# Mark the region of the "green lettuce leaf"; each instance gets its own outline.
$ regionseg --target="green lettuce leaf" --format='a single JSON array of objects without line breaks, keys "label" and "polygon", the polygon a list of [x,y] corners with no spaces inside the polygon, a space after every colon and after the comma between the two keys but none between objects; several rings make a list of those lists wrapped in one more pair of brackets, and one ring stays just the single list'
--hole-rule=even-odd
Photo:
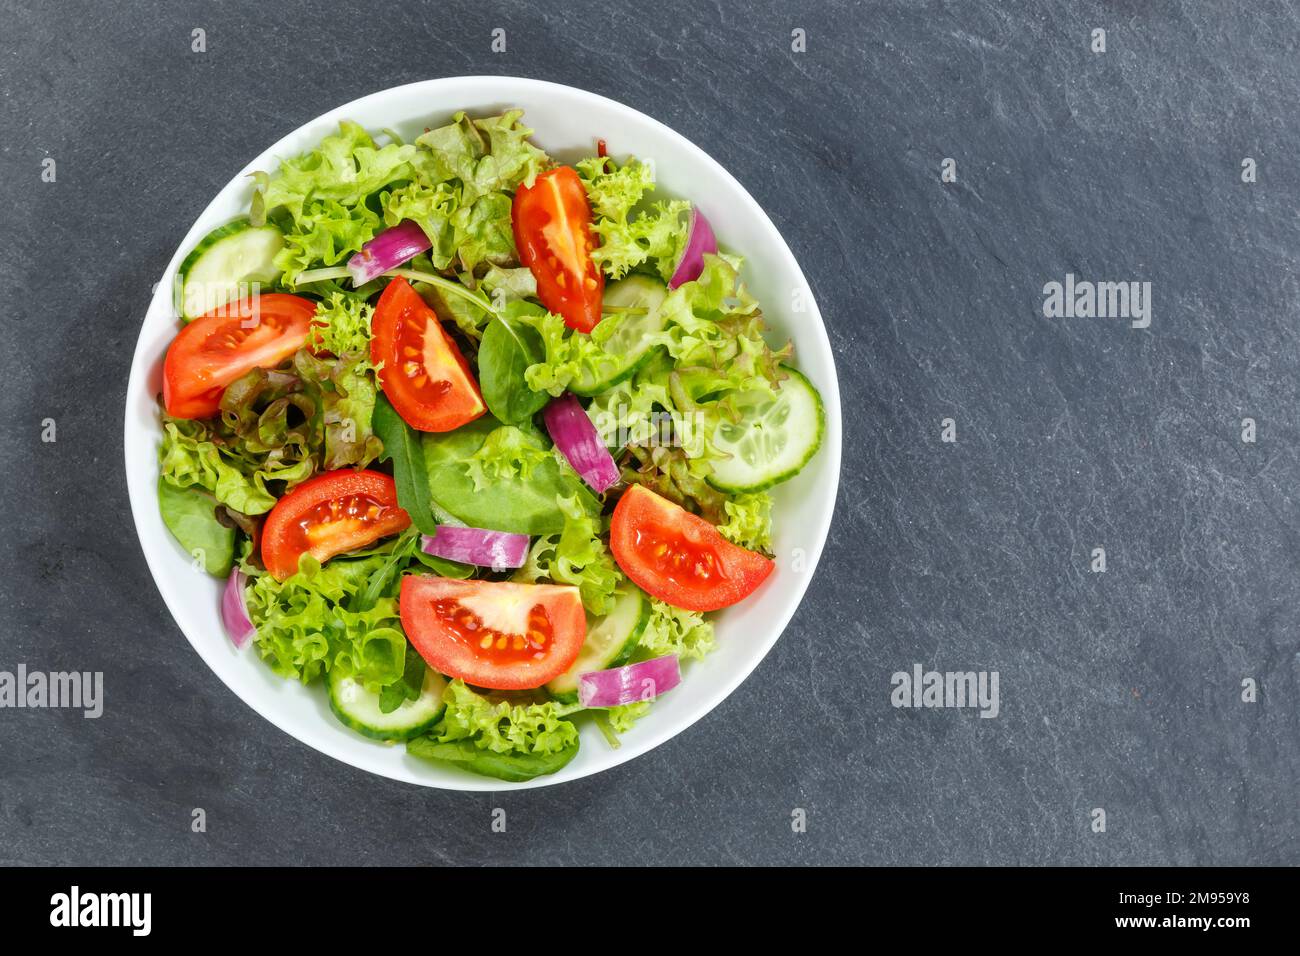
[{"label": "green lettuce leaf", "polygon": [[234,558],[235,530],[220,523],[216,515],[217,502],[212,495],[196,486],[181,488],[165,478],[160,478],[157,490],[161,515],[166,526],[187,553],[202,563],[208,573],[218,577],[224,577],[229,574]]},{"label": "green lettuce leaf", "polygon": [[382,550],[357,558],[335,558],[323,566],[308,554],[301,557],[298,572],[280,584],[269,574],[258,575],[247,587],[246,596],[250,618],[257,629],[255,645],[276,674],[306,683],[337,667],[374,692],[401,679],[405,669],[407,641],[402,631],[396,598],[389,594],[380,597],[366,610],[351,610],[353,599],[365,589],[372,575],[384,569],[389,555]]},{"label": "green lettuce leaf", "polygon": [[608,157],[594,157],[579,162],[576,167],[585,185],[595,218],[592,228],[600,237],[600,243],[591,256],[611,278],[620,279],[633,269],[649,262],[665,282],[671,277],[677,258],[685,244],[689,223],[690,203],[678,200],[657,202],[635,214],[634,210],[654,187],[654,176],[652,168],[634,158],[621,165]]},{"label": "green lettuce leaf", "polygon": [[478,694],[456,678],[443,693],[447,707],[442,720],[429,735],[412,740],[407,745],[409,754],[425,759],[454,763],[474,772],[507,780],[522,781],[560,769],[576,755],[579,745],[578,729],[566,716],[581,708],[549,701],[541,702],[501,695]]},{"label": "green lettuce leaf", "polygon": [[365,205],[346,206],[336,200],[317,200],[311,202],[284,231],[284,246],[273,259],[274,265],[283,272],[286,285],[293,287],[300,273],[314,267],[337,265],[358,251],[380,231],[381,221],[379,215]]},{"label": "green lettuce leaf", "polygon": [[471,738],[479,748],[497,752],[554,753],[564,750],[578,738],[577,728],[565,717],[579,708],[551,701],[537,702],[515,699],[502,695],[486,695],[475,692],[459,678],[450,682],[444,694],[447,709],[436,731],[441,742]]},{"label": "green lettuce leaf", "polygon": [[502,425],[489,433],[480,448],[464,461],[465,469],[477,492],[485,491],[498,482],[516,480],[525,483],[530,481],[537,466],[552,459],[552,455],[535,433],[510,425]]},{"label": "green lettuce leaf", "polygon": [[443,181],[432,188],[413,181],[389,193],[384,193],[381,198],[384,222],[389,228],[407,220],[414,221],[422,228],[431,243],[431,249],[427,254],[433,267],[438,270],[448,269],[456,253],[458,239],[452,216],[458,209],[460,202],[459,188]]},{"label": "green lettuce leaf", "polygon": [[378,433],[382,443],[382,458],[392,463],[394,480],[399,505],[408,513],[415,527],[425,534],[435,535],[442,516],[435,508],[429,485],[425,478],[427,472],[421,435],[404,421],[386,398],[382,397],[378,400],[375,418]]},{"label": "green lettuce leaf", "polygon": [[[551,451],[549,441],[533,425],[505,426],[488,414],[449,433],[424,433],[423,446],[429,484],[438,504],[455,517],[469,526],[531,535],[563,532],[566,517],[557,505],[558,497],[575,498],[584,511],[596,516],[601,505],[569,465],[559,461]],[[518,436],[493,436],[500,428],[516,428],[536,451],[547,452],[526,470],[520,466],[521,457],[534,457],[534,453],[523,451],[515,444]],[[485,445],[508,451],[509,460],[497,466],[486,462],[492,452],[476,457]],[[491,466],[496,477],[485,485],[483,476]]]},{"label": "green lettuce leaf", "polygon": [[414,145],[391,143],[380,148],[361,126],[344,120],[338,132],[328,137],[315,149],[282,161],[274,175],[254,174],[256,185],[251,218],[256,222],[275,215],[284,233],[285,246],[275,257],[275,265],[284,272],[284,281],[291,287],[301,272],[318,265],[334,266],[362,248],[382,227],[383,219],[368,200],[371,196],[414,179],[416,170],[412,162],[418,150]]},{"label": "green lettuce leaf", "polygon": [[378,390],[368,351],[339,354],[335,359],[318,358],[305,348],[294,355],[293,366],[307,391],[318,404],[319,418],[312,421],[314,427],[312,448],[319,461],[320,470],[328,471],[347,466],[364,467],[379,457],[384,446],[373,430],[373,420],[378,394]]},{"label": "green lettuce leaf", "polygon": [[534,131],[517,122],[523,115],[521,110],[510,110],[503,114],[474,120],[462,112],[456,114],[450,124],[424,133],[416,142],[418,149],[413,159],[422,182],[430,186],[454,180],[461,190],[461,205],[471,205],[480,197],[496,191],[513,192],[521,183],[529,186],[548,161],[545,153],[526,140]]},{"label": "green lettuce leaf", "polygon": [[160,451],[160,476],[179,489],[201,488],[212,494],[218,502],[246,515],[258,515],[269,511],[275,504],[276,496],[266,489],[266,481],[284,475],[296,476],[302,470],[300,463],[285,471],[256,469],[247,474],[227,460],[225,447],[214,443],[204,422],[165,418],[163,442]]},{"label": "green lettuce leaf", "polygon": [[354,354],[369,356],[373,310],[363,297],[335,291],[327,300],[318,303],[309,341],[314,350],[327,352],[335,356]]},{"label": "green lettuce leaf", "polygon": [[683,660],[702,659],[714,648],[714,625],[699,612],[681,609],[652,598],[650,617],[640,639],[635,659],[642,660],[673,654]]},{"label": "green lettuce leaf", "polygon": [[545,392],[533,390],[527,383],[526,375],[528,368],[540,362],[544,356],[540,337],[535,330],[517,319],[518,310],[525,308],[524,302],[510,303],[505,312],[492,318],[484,331],[478,354],[478,374],[483,397],[489,409],[499,420],[511,424],[527,421],[547,404],[549,397]]},{"label": "green lettuce leaf", "polygon": [[723,505],[727,520],[718,527],[719,532],[730,541],[751,550],[771,551],[771,521],[772,499],[767,492],[739,494],[725,501]]},{"label": "green lettuce leaf", "polygon": [[560,498],[556,501],[565,518],[563,530],[557,535],[542,535],[532,544],[526,563],[514,576],[514,580],[525,583],[533,583],[543,580],[579,587],[584,608],[594,616],[608,614],[614,603],[614,592],[624,579],[601,537],[601,520],[584,509],[575,498]]},{"label": "green lettuce leaf", "polygon": [[512,193],[524,182],[530,183],[548,161],[544,153],[526,141],[532,131],[518,123],[521,111],[473,120],[459,112],[449,125],[428,131],[418,139],[412,161],[417,173],[413,181],[380,196],[384,222],[391,227],[406,219],[418,223],[431,241],[429,259],[435,270],[454,269],[468,276],[470,285],[484,267],[518,267],[511,217]]},{"label": "green lettuce leaf", "polygon": [[633,725],[648,712],[653,700],[639,700],[626,704],[606,709],[602,713],[610,728],[615,733],[625,733],[632,729]]},{"label": "green lettuce leaf", "polygon": [[411,179],[414,175],[413,160],[417,151],[414,146],[394,143],[378,148],[369,134],[358,124],[346,120],[341,122],[339,132],[325,138],[317,148],[295,157],[282,160],[276,173],[258,188],[266,213],[283,206],[296,220],[315,202],[333,201],[346,206],[356,206],[371,194],[396,181]]},{"label": "green lettuce leaf", "polygon": [[453,764],[474,773],[511,782],[522,782],[560,770],[576,756],[579,746],[577,738],[570,746],[557,752],[529,753],[520,752],[500,753],[480,748],[472,740],[460,740],[443,743],[433,736],[416,737],[407,743],[407,753],[422,759]]}]

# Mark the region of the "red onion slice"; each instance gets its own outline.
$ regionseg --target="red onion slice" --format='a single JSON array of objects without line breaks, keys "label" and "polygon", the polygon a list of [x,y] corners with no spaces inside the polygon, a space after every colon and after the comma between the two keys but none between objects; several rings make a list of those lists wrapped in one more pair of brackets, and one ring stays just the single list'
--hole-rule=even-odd
[{"label": "red onion slice", "polygon": [[704,254],[715,254],[719,251],[715,234],[709,222],[696,206],[692,203],[687,239],[668,284],[670,290],[699,277],[704,270]]},{"label": "red onion slice", "polygon": [[424,231],[417,223],[407,220],[382,232],[363,245],[362,249],[348,261],[347,268],[352,278],[354,287],[359,287],[388,271],[402,265],[431,247],[431,243]]},{"label": "red onion slice", "polygon": [[584,480],[597,494],[602,493],[619,479],[618,468],[591,420],[576,397],[569,392],[547,404],[543,414],[546,428],[555,445]]},{"label": "red onion slice", "polygon": [[457,526],[439,525],[435,535],[422,537],[422,549],[425,553],[456,562],[490,568],[498,571],[522,567],[527,557],[530,541],[528,535]]},{"label": "red onion slice", "polygon": [[224,589],[221,602],[221,613],[224,626],[230,638],[237,648],[243,648],[256,631],[247,610],[245,594],[246,575],[236,567],[229,576]]},{"label": "red onion slice", "polygon": [[610,669],[579,674],[579,702],[586,707],[612,707],[643,700],[650,700],[678,685],[682,679],[677,655],[668,655],[646,661]]}]

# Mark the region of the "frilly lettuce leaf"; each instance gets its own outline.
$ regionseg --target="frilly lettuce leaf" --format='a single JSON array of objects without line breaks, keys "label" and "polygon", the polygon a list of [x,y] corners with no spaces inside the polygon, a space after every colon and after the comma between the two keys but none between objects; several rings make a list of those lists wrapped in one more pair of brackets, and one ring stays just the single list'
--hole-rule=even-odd
[{"label": "frilly lettuce leaf", "polygon": [[516,479],[526,482],[530,480],[537,465],[552,458],[551,453],[537,437],[511,425],[502,425],[488,434],[481,447],[464,461],[465,470],[473,482],[476,491],[482,491],[499,481]]},{"label": "frilly lettuce leaf", "polygon": [[326,300],[318,303],[308,343],[315,349],[337,356],[352,354],[369,355],[373,309],[363,297],[335,291]]},{"label": "frilly lettuce leaf", "polygon": [[653,702],[652,700],[638,700],[630,703],[606,709],[602,713],[610,728],[615,733],[625,733],[632,729],[633,725],[648,712]]},{"label": "frilly lettuce leaf", "polygon": [[380,216],[364,204],[347,206],[335,200],[314,200],[284,228],[284,246],[274,257],[274,265],[284,273],[284,282],[292,288],[302,271],[321,265],[330,266],[339,264],[361,249],[381,228]]},{"label": "frilly lettuce leaf", "polygon": [[368,196],[392,182],[412,178],[414,174],[412,161],[417,151],[415,146],[392,143],[379,149],[369,134],[358,124],[346,120],[341,122],[339,132],[325,138],[317,148],[295,157],[282,160],[275,175],[258,185],[262,204],[266,213],[283,206],[295,219],[300,219],[313,203],[333,201],[345,206],[357,206]]},{"label": "frilly lettuce leaf", "polygon": [[472,279],[486,266],[513,267],[518,265],[511,219],[512,192],[524,183],[531,183],[547,162],[546,154],[526,141],[532,130],[518,123],[522,111],[515,111],[474,120],[459,112],[449,125],[428,131],[418,138],[412,159],[416,172],[412,181],[380,196],[384,221],[389,227],[407,219],[418,223],[431,241],[429,259],[437,270],[455,269]]},{"label": "frilly lettuce leaf", "polygon": [[634,215],[634,210],[654,187],[654,175],[651,167],[634,158],[621,165],[608,157],[594,157],[579,162],[576,167],[585,185],[594,216],[592,230],[601,237],[599,246],[592,251],[592,259],[613,279],[621,278],[634,268],[649,262],[665,281],[671,277],[678,256],[685,243],[689,221],[690,203],[685,201],[660,201]]},{"label": "frilly lettuce leaf", "polygon": [[447,706],[443,718],[429,735],[412,739],[407,745],[408,753],[424,759],[455,764],[473,772],[510,781],[522,781],[559,770],[575,756],[580,745],[578,729],[565,717],[580,707],[573,705],[517,699],[509,696],[478,694],[458,679],[450,682],[443,695]]},{"label": "frilly lettuce leaf", "polygon": [[377,389],[366,353],[345,354],[334,360],[321,359],[304,350],[277,369],[254,369],[228,386],[222,396],[220,418],[199,421],[164,417],[164,434],[160,454],[160,474],[178,489],[197,487],[209,492],[218,503],[244,515],[262,515],[271,509],[280,495],[318,472],[350,465],[360,467],[374,460],[382,447],[370,428]]},{"label": "frilly lettuce leaf", "polygon": [[379,598],[366,610],[350,611],[351,602],[366,587],[372,575],[385,569],[389,556],[382,551],[359,558],[337,558],[322,566],[308,554],[301,557],[299,571],[281,584],[268,574],[260,574],[249,584],[246,593],[249,615],[257,630],[255,641],[258,651],[278,675],[307,683],[334,668],[341,668],[374,692],[402,678],[405,664],[406,640],[402,632],[397,601],[391,594]]},{"label": "frilly lettuce leaf", "polygon": [[449,183],[443,182],[434,187],[428,187],[414,181],[381,196],[384,223],[391,228],[406,220],[415,221],[422,229],[432,244],[428,255],[433,266],[439,270],[448,269],[456,253],[457,239],[452,217],[460,203],[460,191]]},{"label": "frilly lettuce leaf", "polygon": [[252,217],[255,223],[272,216],[281,225],[286,245],[275,257],[275,265],[284,272],[284,281],[292,287],[299,273],[316,265],[335,265],[358,250],[382,227],[382,219],[366,200],[374,193],[413,178],[416,170],[411,162],[417,151],[416,146],[391,143],[380,148],[361,126],[345,120],[337,133],[325,138],[318,148],[282,161],[274,175],[256,173]]},{"label": "frilly lettuce leaf", "polygon": [[730,541],[751,550],[771,551],[771,519],[772,499],[767,492],[739,494],[725,501],[723,505],[727,520],[718,527],[719,532]]},{"label": "frilly lettuce leaf", "polygon": [[514,191],[521,183],[529,186],[548,161],[545,153],[526,140],[534,131],[518,122],[523,114],[521,110],[510,110],[500,115],[471,120],[464,112],[457,113],[450,124],[427,132],[416,140],[417,151],[413,158],[421,181],[429,185],[455,180],[461,190],[461,205],[471,205],[480,197],[496,191]]},{"label": "frilly lettuce leaf", "polygon": [[333,361],[316,357],[309,350],[300,350],[294,358],[293,366],[305,388],[319,404],[320,414],[316,427],[314,450],[319,459],[320,470],[329,471],[346,466],[363,467],[375,460],[383,450],[382,443],[371,428],[378,390],[368,352],[341,353]]},{"label": "frilly lettuce leaf", "polygon": [[526,562],[513,579],[526,584],[544,580],[578,587],[586,610],[596,616],[605,615],[612,609],[615,591],[624,578],[601,539],[601,519],[585,510],[576,498],[557,497],[557,505],[564,515],[564,528],[559,534],[540,536],[532,545]]},{"label": "frilly lettuce leaf", "polygon": [[165,418],[163,442],[160,451],[160,474],[173,486],[183,489],[198,487],[210,492],[218,502],[244,514],[256,515],[266,513],[275,505],[276,497],[266,489],[267,479],[285,476],[299,479],[304,470],[310,475],[311,463],[296,462],[287,469],[268,468],[255,470],[247,474],[226,459],[222,449],[211,438],[204,422]]},{"label": "frilly lettuce leaf", "polygon": [[578,729],[565,717],[579,708],[551,701],[537,702],[515,699],[502,695],[488,695],[475,692],[459,679],[450,682],[444,693],[447,709],[435,733],[441,742],[470,739],[480,748],[496,752],[551,753],[562,751],[577,741]]},{"label": "frilly lettuce leaf", "polygon": [[704,618],[701,613],[677,608],[664,602],[652,599],[650,618],[641,636],[635,658],[646,659],[673,654],[683,660],[702,659],[714,648],[714,628],[712,622]]}]

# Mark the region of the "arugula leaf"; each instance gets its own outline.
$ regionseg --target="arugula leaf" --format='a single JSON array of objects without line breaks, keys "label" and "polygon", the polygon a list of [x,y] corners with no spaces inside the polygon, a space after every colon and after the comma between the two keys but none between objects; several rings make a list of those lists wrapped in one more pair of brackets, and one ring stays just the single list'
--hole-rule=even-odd
[{"label": "arugula leaf", "polygon": [[213,497],[196,487],[181,488],[160,476],[157,490],[161,515],[167,528],[187,552],[196,557],[201,556],[205,570],[214,576],[223,577],[229,573],[234,560],[235,530],[220,523],[215,514],[217,503]]},{"label": "arugula leaf", "polygon": [[401,418],[386,397],[381,394],[377,396],[372,419],[372,428],[383,444],[381,459],[392,461],[399,505],[410,514],[413,523],[423,534],[434,535],[439,524],[435,514],[420,435]]},{"label": "arugula leaf", "polygon": [[387,592],[403,566],[411,558],[418,535],[411,533],[409,529],[399,537],[386,561],[371,575],[364,589],[356,594],[351,603],[351,610],[359,612],[372,609]]},{"label": "arugula leaf", "polygon": [[484,332],[478,355],[480,384],[484,399],[493,415],[506,424],[518,424],[529,419],[546,405],[551,397],[545,392],[532,390],[525,379],[528,367],[545,361],[545,348],[537,331],[510,315],[522,303],[512,303],[506,312],[493,318]]},{"label": "arugula leaf", "polygon": [[398,680],[382,689],[379,696],[379,710],[385,714],[391,713],[408,700],[413,701],[419,699],[427,668],[427,664],[418,652],[408,643],[403,674]]}]

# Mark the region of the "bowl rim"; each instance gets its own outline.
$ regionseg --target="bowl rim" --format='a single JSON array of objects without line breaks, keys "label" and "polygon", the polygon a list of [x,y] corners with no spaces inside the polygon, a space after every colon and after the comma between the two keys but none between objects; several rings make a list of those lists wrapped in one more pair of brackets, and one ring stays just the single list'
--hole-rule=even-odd
[{"label": "bowl rim", "polygon": [[[654,117],[609,97],[550,81],[496,74],[482,74],[427,79],[378,90],[328,110],[295,127],[256,156],[221,187],[190,226],[172,256],[144,312],[131,365],[124,407],[124,460],[132,519],[151,577],[178,628],[209,669],[238,698],[266,722],[305,745],[357,769],[415,786],[464,791],[508,791],[558,785],[585,778],[627,762],[653,749],[702,720],[752,674],[784,632],[802,602],[816,570],[828,536],[839,491],[842,447],[840,395],[834,355],[827,330],[809,283],[783,236],[758,202],[730,172],[695,143]],[[143,431],[132,420],[133,399],[146,384],[150,364],[145,333],[152,310],[171,293],[171,282],[190,244],[190,235],[220,201],[224,193],[267,157],[287,155],[285,144],[307,128],[346,117],[365,124],[364,114],[371,105],[391,97],[466,83],[529,88],[598,104],[638,123],[648,124],[657,135],[667,137],[734,187],[748,214],[769,231],[773,250],[809,296],[803,318],[813,318],[809,332],[821,353],[826,376],[818,381],[826,418],[818,469],[830,469],[830,492],[821,508],[820,525],[805,555],[804,572],[796,577],[782,611],[765,629],[766,636],[751,663],[724,677],[712,694],[700,698],[677,720],[655,730],[646,727],[626,737],[622,746],[597,764],[568,772],[572,765],[558,772],[517,783],[466,774],[452,779],[423,779],[389,772],[386,768],[359,764],[329,740],[311,739],[292,722],[283,723],[259,707],[217,664],[214,652],[188,631],[181,596],[171,583],[175,556],[163,556],[149,544],[139,516],[143,507],[157,507],[153,483],[142,484],[134,477]]]}]

